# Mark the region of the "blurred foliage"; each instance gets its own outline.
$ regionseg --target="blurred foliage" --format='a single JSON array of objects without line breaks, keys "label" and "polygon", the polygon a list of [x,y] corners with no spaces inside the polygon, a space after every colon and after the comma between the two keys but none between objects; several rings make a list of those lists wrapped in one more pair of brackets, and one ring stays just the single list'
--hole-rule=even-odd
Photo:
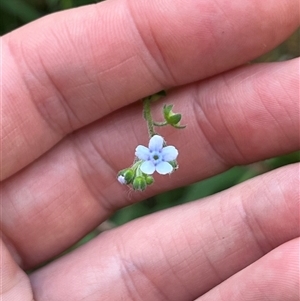
[{"label": "blurred foliage", "polygon": [[103,0],[0,0],[0,34],[2,35],[10,31],[38,18],[54,12],[62,10],[80,6],[90,4],[94,4]]},{"label": "blurred foliage", "polygon": [[300,30],[298,29],[285,41],[280,45],[271,51],[263,55],[254,61],[255,62],[267,62],[282,61],[291,59],[300,56]]},{"label": "blurred foliage", "polygon": [[[245,166],[235,167],[223,173],[189,186],[177,189],[155,196],[144,201],[127,207],[120,210],[111,217],[111,220],[116,226],[138,217],[160,210],[183,203],[198,199],[219,192],[260,174],[278,167],[295,162],[299,162],[300,152],[295,153]],[[33,20],[50,13],[70,8],[88,4],[93,4],[101,1],[87,0],[0,0],[0,30],[2,35]],[[300,56],[299,43],[299,36],[300,32],[298,29],[292,36],[278,47],[272,51],[255,60],[255,62],[263,62],[280,61]],[[98,234],[101,228],[92,232],[76,245],[84,243]]]}]

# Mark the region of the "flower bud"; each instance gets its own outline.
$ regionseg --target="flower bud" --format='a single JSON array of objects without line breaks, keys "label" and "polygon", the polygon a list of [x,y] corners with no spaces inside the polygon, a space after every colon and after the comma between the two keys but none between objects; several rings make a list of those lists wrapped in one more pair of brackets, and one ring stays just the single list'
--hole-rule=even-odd
[{"label": "flower bud", "polygon": [[180,120],[181,122],[182,115],[178,113],[175,113],[171,110],[173,109],[173,105],[164,105],[163,109],[163,113],[166,123],[176,128],[185,128],[185,126],[180,125]]},{"label": "flower bud", "polygon": [[127,184],[123,175],[119,175],[117,178],[120,184],[124,185]]},{"label": "flower bud", "polygon": [[134,171],[132,169],[128,169],[124,172],[124,176],[125,180],[127,183],[128,184],[132,182],[134,177]]},{"label": "flower bud", "polygon": [[154,182],[154,180],[152,176],[148,175],[147,176],[146,174],[145,179],[147,185],[152,185]]},{"label": "flower bud", "polygon": [[143,191],[145,190],[147,186],[146,181],[143,176],[139,176],[137,177],[136,177],[133,181],[132,185],[134,190],[138,190]]},{"label": "flower bud", "polygon": [[134,177],[134,173],[133,169],[129,168],[122,170],[118,173],[118,178],[117,176],[118,181],[122,184],[130,184],[132,181]]},{"label": "flower bud", "polygon": [[175,125],[179,123],[182,117],[182,115],[180,114],[175,114],[170,116],[169,115],[168,121],[170,124]]}]

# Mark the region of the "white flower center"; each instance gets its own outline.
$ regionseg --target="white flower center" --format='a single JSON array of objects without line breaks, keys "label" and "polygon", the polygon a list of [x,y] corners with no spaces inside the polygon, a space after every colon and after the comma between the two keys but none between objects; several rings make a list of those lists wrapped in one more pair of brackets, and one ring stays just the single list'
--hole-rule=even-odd
[{"label": "white flower center", "polygon": [[156,151],[152,151],[150,157],[152,162],[156,165],[162,161],[162,156],[160,152]]}]

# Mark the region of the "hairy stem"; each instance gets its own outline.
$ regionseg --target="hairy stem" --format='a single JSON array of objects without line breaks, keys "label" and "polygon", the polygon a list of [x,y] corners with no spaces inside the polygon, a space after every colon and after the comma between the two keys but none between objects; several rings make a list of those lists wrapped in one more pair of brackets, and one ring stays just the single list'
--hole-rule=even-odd
[{"label": "hairy stem", "polygon": [[156,121],[153,122],[154,126],[156,126],[160,127],[168,125],[168,123],[166,122],[154,122]]},{"label": "hairy stem", "polygon": [[143,99],[143,115],[146,121],[147,121],[147,125],[149,136],[149,138],[153,137],[156,134],[154,130],[154,124],[151,113],[151,106],[150,108],[151,101],[151,97],[147,97]]}]

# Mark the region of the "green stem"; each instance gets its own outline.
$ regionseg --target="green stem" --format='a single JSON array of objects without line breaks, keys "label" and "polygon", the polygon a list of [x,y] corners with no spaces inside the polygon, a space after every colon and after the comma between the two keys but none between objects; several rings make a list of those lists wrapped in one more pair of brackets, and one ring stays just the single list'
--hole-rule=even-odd
[{"label": "green stem", "polygon": [[165,121],[166,122],[153,122],[153,125],[156,126],[160,127],[168,125],[169,124]]},{"label": "green stem", "polygon": [[143,113],[144,117],[147,122],[148,131],[149,135],[149,138],[153,137],[156,134],[154,130],[154,123],[152,118],[150,105],[151,103],[151,97],[147,97],[143,99]]}]

